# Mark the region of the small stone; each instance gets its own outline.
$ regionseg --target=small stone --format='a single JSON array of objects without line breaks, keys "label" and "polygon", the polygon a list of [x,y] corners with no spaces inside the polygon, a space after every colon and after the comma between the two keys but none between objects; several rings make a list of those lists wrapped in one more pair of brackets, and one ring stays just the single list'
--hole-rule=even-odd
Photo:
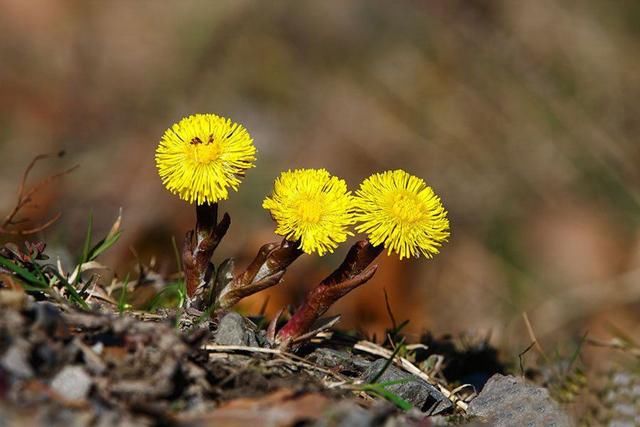
[{"label": "small stone", "polygon": [[245,346],[258,346],[253,328],[249,324],[248,320],[236,312],[229,312],[223,316],[219,323],[214,342],[220,345]]},{"label": "small stone", "polygon": [[611,381],[613,385],[623,387],[629,386],[632,380],[632,378],[629,373],[623,372],[618,372],[613,376],[612,381]]},{"label": "small stone", "polygon": [[86,398],[92,384],[91,378],[81,366],[66,366],[54,378],[51,383],[51,388],[61,395],[61,397],[70,400],[82,400]]},{"label": "small stone", "polygon": [[624,417],[633,418],[636,414],[636,409],[634,405],[626,403],[616,403],[612,409],[616,417]]},{"label": "small stone", "polygon": [[613,420],[609,422],[608,427],[635,427],[638,425],[637,424],[631,421],[630,421]]},{"label": "small stone", "polygon": [[33,377],[34,373],[32,368],[28,361],[28,355],[30,347],[28,342],[21,340],[17,340],[12,343],[10,348],[5,353],[0,360],[0,365],[10,374],[23,379]]},{"label": "small stone", "polygon": [[[439,389],[418,377],[402,370],[393,365],[389,365],[375,382],[380,383],[403,380],[409,381],[399,384],[390,385],[385,388],[413,405],[422,411],[426,412],[430,415],[436,415],[451,410],[453,406],[451,401],[438,390]],[[360,378],[366,383],[371,383],[378,374],[384,367],[387,362],[387,359],[379,359],[369,365]]]},{"label": "small stone", "polygon": [[468,414],[477,417],[494,427],[529,426],[544,426],[567,427],[572,425],[568,416],[550,396],[546,389],[527,383],[522,379],[511,376],[497,374],[490,378],[481,392],[469,405]]}]

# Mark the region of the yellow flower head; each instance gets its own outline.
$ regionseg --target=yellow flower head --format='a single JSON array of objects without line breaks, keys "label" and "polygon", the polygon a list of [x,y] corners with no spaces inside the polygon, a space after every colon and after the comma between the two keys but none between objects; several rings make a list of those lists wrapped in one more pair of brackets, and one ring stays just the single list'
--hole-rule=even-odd
[{"label": "yellow flower head", "polygon": [[399,255],[401,259],[421,254],[430,259],[439,252],[439,247],[449,238],[449,223],[446,212],[439,198],[429,186],[421,179],[401,170],[396,170],[372,175],[363,182],[356,194],[356,203],[355,217],[357,222],[356,231],[368,233],[369,241],[374,245],[384,244],[389,254],[393,251]]},{"label": "yellow flower head", "polygon": [[354,223],[352,212],[353,208],[353,197],[347,189],[345,181],[331,175],[324,169],[302,169],[284,172],[276,179],[272,196],[265,199],[262,206],[269,211],[277,224],[276,233],[292,241],[300,240],[300,248],[306,253],[316,252],[321,256],[327,252],[331,252],[352,233],[348,231],[348,227]]},{"label": "yellow flower head", "polygon": [[237,189],[244,171],[253,166],[256,150],[249,134],[243,126],[213,114],[195,114],[181,120],[165,131],[156,152],[156,163],[160,177],[167,189],[189,203],[214,203],[228,198],[228,188]]}]

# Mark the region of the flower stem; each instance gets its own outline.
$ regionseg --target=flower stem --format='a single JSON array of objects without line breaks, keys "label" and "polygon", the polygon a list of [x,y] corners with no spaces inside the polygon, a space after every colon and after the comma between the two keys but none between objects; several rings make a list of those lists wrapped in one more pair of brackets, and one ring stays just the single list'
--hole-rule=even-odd
[{"label": "flower stem", "polygon": [[371,278],[377,269],[377,265],[369,266],[383,250],[382,245],[374,246],[367,240],[362,240],[353,245],[342,264],[330,275],[314,288],[307,293],[303,303],[289,320],[276,335],[276,341],[283,348],[288,347],[292,341],[310,330],[317,319],[325,313],[332,304],[352,290],[365,283]]},{"label": "flower stem", "polygon": [[223,310],[230,308],[243,298],[279,283],[287,269],[303,252],[299,247],[299,242],[291,242],[285,239],[280,243],[269,243],[262,246],[254,259],[244,272],[235,277],[225,288],[221,290],[218,299],[218,307]]},{"label": "flower stem", "polygon": [[196,225],[195,230],[190,230],[186,235],[182,254],[188,302],[189,306],[200,309],[205,300],[205,294],[208,289],[213,270],[213,266],[210,261],[215,250],[229,228],[231,218],[225,213],[222,220],[218,223],[218,203],[196,205]]}]

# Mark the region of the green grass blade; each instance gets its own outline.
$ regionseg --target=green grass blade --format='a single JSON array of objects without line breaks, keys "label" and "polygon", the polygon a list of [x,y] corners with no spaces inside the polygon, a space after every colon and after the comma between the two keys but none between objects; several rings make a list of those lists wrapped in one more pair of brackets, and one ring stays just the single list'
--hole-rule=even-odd
[{"label": "green grass blade", "polygon": [[48,269],[63,285],[67,290],[69,294],[69,298],[77,305],[81,307],[86,310],[89,310],[89,307],[85,300],[82,297],[73,284],[69,283],[67,279],[58,273],[58,271],[54,268]]},{"label": "green grass blade", "polygon": [[404,346],[404,337],[396,347],[394,351],[391,356],[387,359],[384,365],[381,369],[374,377],[370,382],[371,383],[376,383],[376,382],[383,374],[389,366],[390,366],[394,359],[400,351]]},{"label": "green grass blade", "polygon": [[0,256],[0,266],[1,266],[11,271],[17,275],[23,280],[27,282],[30,286],[35,286],[41,289],[48,288],[48,284],[46,280],[44,281],[31,272],[25,268],[18,265],[6,258]]},{"label": "green grass blade", "polygon": [[408,377],[400,379],[389,381],[382,382],[373,384],[373,385],[377,385],[385,387],[413,382],[417,380],[415,377]]},{"label": "green grass blade", "polygon": [[111,236],[108,236],[101,240],[88,251],[86,261],[92,261],[96,259],[100,255],[106,251],[114,245],[118,240],[122,233],[121,231],[117,231],[116,233]]},{"label": "green grass blade", "polygon": [[176,261],[178,272],[181,273],[183,272],[181,257],[178,248],[175,236],[172,236],[172,245],[174,252],[174,254]]},{"label": "green grass blade", "polygon": [[64,281],[63,284],[69,293],[69,298],[77,305],[81,307],[86,310],[89,310],[89,306],[83,298],[79,294],[74,286],[66,281]]},{"label": "green grass blade", "polygon": [[40,266],[37,262],[32,262],[31,264],[33,267],[35,271],[34,275],[38,278],[40,282],[45,283],[47,287],[51,287],[49,281],[42,270]]},{"label": "green grass blade", "polygon": [[89,254],[91,241],[92,237],[93,216],[90,212],[88,220],[88,225],[82,252],[78,265],[77,269],[78,269],[77,275],[76,275],[72,284],[74,288],[80,279],[81,273],[81,266],[87,261]]},{"label": "green grass blade", "polygon": [[402,322],[396,327],[390,331],[390,335],[393,336],[397,336],[410,322],[410,320],[408,319]]},{"label": "green grass blade", "polygon": [[166,286],[156,294],[152,300],[148,304],[147,310],[151,312],[155,312],[165,301],[163,300],[168,299],[167,294],[173,292],[180,299],[180,283],[174,283]]},{"label": "green grass blade", "polygon": [[384,398],[392,403],[400,409],[406,411],[410,410],[413,406],[413,405],[394,393],[388,390],[384,387],[379,384],[368,384],[363,387],[363,390],[372,393],[376,394]]},{"label": "green grass blade", "polygon": [[82,257],[80,264],[81,264],[85,263],[88,259],[92,237],[93,216],[91,212],[89,215],[88,222],[88,226],[84,244],[83,248]]},{"label": "green grass blade", "polygon": [[127,304],[126,302],[128,285],[129,281],[129,274],[128,272],[123,282],[122,290],[121,291],[118,302],[118,310],[120,315],[122,316],[126,308]]}]

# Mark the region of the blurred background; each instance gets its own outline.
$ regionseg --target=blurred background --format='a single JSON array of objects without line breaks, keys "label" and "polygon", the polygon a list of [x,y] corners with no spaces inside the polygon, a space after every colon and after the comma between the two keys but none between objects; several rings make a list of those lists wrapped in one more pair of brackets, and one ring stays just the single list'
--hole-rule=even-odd
[{"label": "blurred background", "polygon": [[[531,343],[521,315],[527,311],[537,336],[550,348],[586,333],[603,338],[620,329],[639,340],[640,259],[640,2],[535,0],[323,1],[110,1],[0,0],[0,213],[4,216],[13,208],[22,172],[34,155],[65,150],[65,158],[38,163],[32,178],[43,177],[76,164],[81,167],[40,193],[28,215],[36,224],[61,211],[61,220],[37,236],[47,241],[52,251],[72,260],[80,251],[90,211],[98,234],[106,232],[122,206],[124,237],[101,261],[123,274],[134,269],[136,257],[148,264],[152,258],[163,275],[177,271],[170,238],[179,240],[193,223],[193,208],[165,191],[155,170],[154,151],[163,131],[186,114],[211,111],[246,125],[259,149],[257,167],[249,171],[238,192],[221,206],[232,214],[233,224],[215,260],[234,255],[242,269],[262,243],[278,239],[261,203],[279,172],[288,168],[323,167],[346,179],[353,188],[374,171],[402,168],[425,179],[443,199],[452,222],[452,237],[438,258],[403,261],[383,255],[376,279],[346,297],[332,312],[343,313],[343,326],[379,334],[390,325],[382,292],[386,288],[396,320],[411,319],[407,331],[487,335],[501,348],[516,355]],[[300,301],[303,292],[338,265],[349,246],[345,245],[329,257],[306,256],[292,266],[285,283],[252,299],[242,309],[255,313],[269,293],[268,313]]]}]

